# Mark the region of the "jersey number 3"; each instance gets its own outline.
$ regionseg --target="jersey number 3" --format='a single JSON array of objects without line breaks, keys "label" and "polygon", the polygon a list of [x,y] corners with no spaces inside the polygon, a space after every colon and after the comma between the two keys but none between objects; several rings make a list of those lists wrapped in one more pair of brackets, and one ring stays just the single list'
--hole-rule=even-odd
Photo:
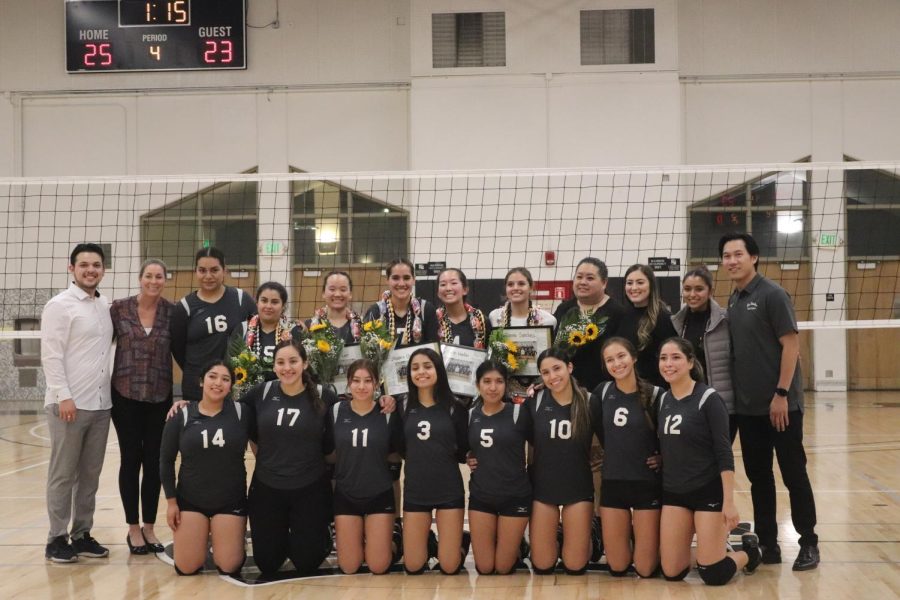
[{"label": "jersey number 3", "polygon": [[[223,431],[220,427],[215,433],[212,438],[211,442],[212,444],[220,447],[224,447],[225,443]],[[208,430],[205,429],[201,431],[201,435],[203,439],[203,445],[204,449],[209,448]]]},{"label": "jersey number 3", "polygon": [[431,424],[427,421],[420,421],[416,426],[420,429],[416,434],[419,439],[424,441],[430,439],[430,428]]},{"label": "jersey number 3", "polygon": [[681,433],[679,427],[682,421],[682,415],[668,415],[665,420],[664,425],[664,434],[668,434],[677,435]]}]

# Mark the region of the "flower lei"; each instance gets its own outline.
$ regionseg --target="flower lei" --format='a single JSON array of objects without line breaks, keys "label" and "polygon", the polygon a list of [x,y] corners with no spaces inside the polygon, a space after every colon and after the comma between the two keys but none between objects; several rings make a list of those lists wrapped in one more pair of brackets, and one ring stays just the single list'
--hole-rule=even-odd
[{"label": "flower lei", "polygon": [[[351,334],[353,338],[354,342],[359,342],[362,334],[362,323],[358,314],[347,307],[344,314],[346,319],[350,324]],[[327,307],[322,307],[315,310],[314,314],[310,321],[310,326],[320,323],[331,323],[327,316]]]},{"label": "flower lei", "polygon": [[[474,334],[474,343],[473,347],[477,349],[485,349],[485,318],[482,311],[465,302],[464,305],[470,326]],[[437,309],[436,313],[439,324],[439,333],[444,343],[452,343],[452,323],[446,313],[445,306]]]},{"label": "flower lei", "polygon": [[[422,303],[419,299],[414,296],[410,298],[410,306],[406,315],[404,332],[399,345],[405,345],[409,344],[410,336],[410,330],[412,330],[412,339],[416,344],[421,341],[423,328]],[[386,317],[388,321],[388,327],[392,337],[396,335],[396,317],[391,299],[391,294],[389,290],[386,290],[377,304],[382,315]]]},{"label": "flower lei", "polygon": [[[529,298],[528,305],[528,313],[526,323],[529,327],[541,324],[541,318],[538,309],[534,307],[531,300]],[[506,302],[503,308],[503,313],[501,323],[502,327],[507,327],[511,325],[512,311],[510,302]]]},{"label": "flower lei", "polygon": [[[260,345],[261,332],[261,323],[258,315],[254,315],[249,321],[245,341],[248,347],[260,360],[264,359]],[[293,327],[286,318],[282,316],[276,325],[275,340],[276,345],[281,342],[291,339],[291,331]]]}]

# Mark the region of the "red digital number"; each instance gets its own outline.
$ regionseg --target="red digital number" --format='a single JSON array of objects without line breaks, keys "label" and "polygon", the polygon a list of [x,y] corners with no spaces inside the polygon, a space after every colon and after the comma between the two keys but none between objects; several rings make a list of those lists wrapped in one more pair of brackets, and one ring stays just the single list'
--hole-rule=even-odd
[{"label": "red digital number", "polygon": [[106,66],[110,66],[113,60],[110,43],[106,43],[96,44],[90,43],[85,45],[85,53],[83,57],[83,62],[86,67]]},{"label": "red digital number", "polygon": [[221,40],[206,40],[203,58],[204,62],[208,64],[214,64],[218,63],[225,64],[230,64],[233,60],[233,44],[231,40],[225,39]]}]

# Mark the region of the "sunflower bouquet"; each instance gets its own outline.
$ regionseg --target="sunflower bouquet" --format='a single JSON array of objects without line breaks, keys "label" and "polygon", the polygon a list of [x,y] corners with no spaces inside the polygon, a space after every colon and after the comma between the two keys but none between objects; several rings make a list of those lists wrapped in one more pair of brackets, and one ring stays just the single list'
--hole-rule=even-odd
[{"label": "sunflower bouquet", "polygon": [[520,361],[521,357],[519,347],[512,341],[507,338],[503,328],[498,328],[491,331],[488,342],[488,358],[495,360],[503,364],[509,371],[510,375],[514,374],[521,366]]},{"label": "sunflower bouquet", "polygon": [[559,327],[554,345],[573,355],[577,350],[585,345],[598,339],[601,334],[605,331],[609,316],[603,316],[595,319],[593,315],[579,313],[577,318]]},{"label": "sunflower bouquet", "polygon": [[344,341],[336,336],[330,322],[326,319],[311,326],[306,337],[302,342],[306,350],[310,367],[320,383],[327,384],[332,383],[337,371],[339,358],[344,346]]},{"label": "sunflower bouquet", "polygon": [[255,353],[249,348],[242,338],[235,338],[232,343],[229,350],[230,362],[234,375],[234,384],[232,390],[233,398],[236,400],[243,396],[248,390],[265,379],[264,374],[266,370],[266,365],[262,364]]},{"label": "sunflower bouquet", "polygon": [[375,319],[377,320],[368,321],[363,324],[360,340],[360,349],[363,356],[373,362],[380,373],[383,364],[393,345],[392,335],[384,319]]}]

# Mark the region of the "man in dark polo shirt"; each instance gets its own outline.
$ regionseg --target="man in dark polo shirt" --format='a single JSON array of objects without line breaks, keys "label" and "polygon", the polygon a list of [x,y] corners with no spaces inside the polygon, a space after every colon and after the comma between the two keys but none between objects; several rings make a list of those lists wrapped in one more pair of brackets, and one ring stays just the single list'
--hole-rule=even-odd
[{"label": "man in dark polo shirt", "polygon": [[803,392],[799,363],[799,333],[791,301],[785,290],[756,272],[760,252],[757,244],[750,234],[729,234],[721,237],[718,247],[722,263],[735,287],[728,304],[728,318],[731,331],[736,413],[745,470],[750,481],[756,533],[759,537],[764,563],[781,563],[781,553],[777,542],[776,495],[773,467],[773,450],[777,457],[782,476],[789,493],[793,525],[799,534],[800,552],[792,567],[795,571],[815,569],[819,562],[818,539],[815,533],[816,517],[815,501],[806,469],[806,456],[803,444]]}]

